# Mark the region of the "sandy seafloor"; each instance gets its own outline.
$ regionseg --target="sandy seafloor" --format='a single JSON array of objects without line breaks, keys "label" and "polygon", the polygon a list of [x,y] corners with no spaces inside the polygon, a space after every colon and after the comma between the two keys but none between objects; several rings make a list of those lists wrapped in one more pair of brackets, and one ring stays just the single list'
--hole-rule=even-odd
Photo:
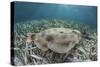
[{"label": "sandy seafloor", "polygon": [[[33,20],[17,23],[14,24],[14,47],[12,47],[12,50],[14,50],[14,57],[12,57],[14,65],[29,65],[46,64],[61,63],[74,62],[78,62],[97,61],[97,28],[92,28],[88,25],[87,24],[83,24],[84,22],[81,23],[77,21],[69,20],[68,21],[57,19],[48,20],[46,19],[43,19],[39,20]],[[67,28],[76,29],[78,30],[83,34],[91,38],[82,38],[79,44],[78,44],[71,50],[67,53],[66,54],[62,54],[56,53],[51,50],[49,50],[46,52],[41,51],[40,49],[36,47],[34,43],[27,44],[29,45],[27,47],[26,44],[24,40],[25,36],[26,38],[27,33],[37,33],[50,28]]]}]

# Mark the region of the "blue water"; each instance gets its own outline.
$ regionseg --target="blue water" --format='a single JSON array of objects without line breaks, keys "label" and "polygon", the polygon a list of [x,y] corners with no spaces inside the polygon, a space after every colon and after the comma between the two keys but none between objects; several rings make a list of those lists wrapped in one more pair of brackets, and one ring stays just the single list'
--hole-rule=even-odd
[{"label": "blue water", "polygon": [[15,14],[14,19],[15,17],[15,22],[21,22],[33,20],[44,19],[58,19],[65,20],[69,19],[75,21],[77,21],[88,24],[89,25],[92,27],[96,28],[97,26],[97,7],[95,6],[87,6],[71,5],[55,4],[42,3],[38,3],[24,2],[15,2],[15,7],[14,5],[15,9],[14,7],[15,10]]}]

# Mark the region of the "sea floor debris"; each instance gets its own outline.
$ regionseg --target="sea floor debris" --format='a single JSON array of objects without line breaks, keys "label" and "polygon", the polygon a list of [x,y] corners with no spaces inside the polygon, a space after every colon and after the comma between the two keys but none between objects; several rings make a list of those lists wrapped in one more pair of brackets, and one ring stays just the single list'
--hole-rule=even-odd
[{"label": "sea floor debris", "polygon": [[[46,64],[58,63],[75,62],[79,62],[92,61],[96,61],[97,59],[97,32],[95,27],[95,29],[91,29],[88,25],[80,23],[81,22],[77,23],[74,21],[67,21],[54,19],[52,20],[46,20],[44,19],[40,20],[35,20],[23,22],[17,23],[14,24],[14,48],[10,48],[14,50],[14,57],[13,57],[15,65],[29,65]],[[64,52],[64,54],[56,53],[51,50],[49,50],[45,52],[41,51],[40,49],[36,47],[34,43],[27,43],[26,45],[25,39],[27,35],[27,33],[31,32],[32,33],[37,33],[46,29],[50,29],[48,28],[67,28],[76,29],[80,31],[81,31],[81,33],[87,36],[92,37],[90,39],[84,38],[81,39],[80,43],[75,46],[72,50],[65,54]],[[94,39],[91,39],[92,38]]]}]

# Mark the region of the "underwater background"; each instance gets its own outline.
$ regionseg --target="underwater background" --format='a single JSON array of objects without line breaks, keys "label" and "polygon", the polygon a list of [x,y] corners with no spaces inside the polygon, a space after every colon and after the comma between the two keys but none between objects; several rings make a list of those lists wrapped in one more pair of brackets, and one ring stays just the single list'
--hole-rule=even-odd
[{"label": "underwater background", "polygon": [[97,27],[97,7],[95,6],[90,6],[74,5],[70,5],[56,4],[40,3],[23,2],[15,2],[15,7],[14,5],[15,11],[15,15],[14,19],[15,17],[15,22],[19,22],[23,21],[21,22],[26,21],[32,20],[36,19],[34,20],[45,19],[50,19],[48,20],[52,19],[56,19],[67,20],[72,20],[77,22],[78,20],[78,22],[87,24],[93,28]]},{"label": "underwater background", "polygon": [[[11,45],[15,46],[10,49],[14,51],[14,55],[11,58],[11,62],[12,64],[17,66],[20,65],[30,65],[47,64],[58,63],[75,62],[82,62],[97,61],[97,8],[96,6],[76,5],[69,5],[59,4],[41,3],[23,2],[14,2],[14,44]],[[38,49],[34,43],[26,43],[25,38],[26,40],[27,34],[28,33],[38,33],[47,29],[49,29],[50,28],[69,28],[78,30],[83,34],[81,35],[85,35],[85,37],[82,37],[81,41],[72,49],[67,53],[63,54],[56,53],[51,50],[49,50],[46,52],[41,51],[39,48]]]}]

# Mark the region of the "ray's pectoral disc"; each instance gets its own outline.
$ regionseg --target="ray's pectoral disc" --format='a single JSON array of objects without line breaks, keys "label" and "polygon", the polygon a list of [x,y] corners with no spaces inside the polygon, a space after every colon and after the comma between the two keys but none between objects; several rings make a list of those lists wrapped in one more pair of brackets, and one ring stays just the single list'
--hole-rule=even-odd
[{"label": "ray's pectoral disc", "polygon": [[46,50],[50,49],[55,52],[60,53],[66,53],[70,50],[78,43],[79,43],[79,42],[81,39],[81,35],[80,31],[67,28],[49,28],[51,29],[47,29],[38,33],[37,33],[33,36],[29,35],[32,37],[30,38],[34,38],[30,41],[34,41],[34,42],[38,48],[44,51],[48,51]]}]

